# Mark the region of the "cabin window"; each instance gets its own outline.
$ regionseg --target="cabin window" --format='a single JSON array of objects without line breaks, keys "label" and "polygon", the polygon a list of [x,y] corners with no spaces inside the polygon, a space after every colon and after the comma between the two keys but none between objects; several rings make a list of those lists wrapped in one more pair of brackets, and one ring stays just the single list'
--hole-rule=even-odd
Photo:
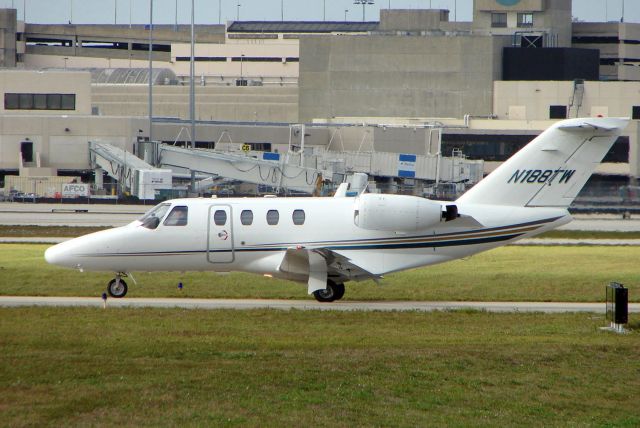
[{"label": "cabin window", "polygon": [[216,210],[214,214],[214,223],[218,226],[222,226],[226,224],[227,219],[227,215],[226,211],[222,210]]},{"label": "cabin window", "polygon": [[142,222],[142,226],[151,229],[156,229],[159,224],[161,219],[167,212],[171,204],[159,204],[144,215],[140,220]]},{"label": "cabin window", "polygon": [[294,225],[303,225],[305,221],[305,212],[302,210],[298,209],[293,211],[292,218]]},{"label": "cabin window", "polygon": [[271,225],[277,225],[279,221],[279,212],[276,210],[269,210],[267,213],[266,219],[268,224]]},{"label": "cabin window", "polygon": [[166,226],[186,226],[188,217],[188,207],[184,206],[175,206],[165,220],[163,224]]},{"label": "cabin window", "polygon": [[251,210],[243,210],[241,213],[240,218],[242,225],[251,225],[253,221],[253,214]]}]

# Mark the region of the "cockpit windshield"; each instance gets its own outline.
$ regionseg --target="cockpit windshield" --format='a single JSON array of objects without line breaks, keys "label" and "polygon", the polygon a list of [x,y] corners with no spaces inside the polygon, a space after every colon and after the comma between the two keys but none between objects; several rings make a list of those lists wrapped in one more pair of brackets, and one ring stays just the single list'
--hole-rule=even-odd
[{"label": "cockpit windshield", "polygon": [[169,214],[165,220],[163,224],[166,226],[186,226],[188,219],[188,206],[175,206]]},{"label": "cockpit windshield", "polygon": [[142,223],[142,226],[151,229],[156,229],[160,223],[160,221],[166,214],[170,207],[170,203],[163,203],[156,206],[139,219]]}]

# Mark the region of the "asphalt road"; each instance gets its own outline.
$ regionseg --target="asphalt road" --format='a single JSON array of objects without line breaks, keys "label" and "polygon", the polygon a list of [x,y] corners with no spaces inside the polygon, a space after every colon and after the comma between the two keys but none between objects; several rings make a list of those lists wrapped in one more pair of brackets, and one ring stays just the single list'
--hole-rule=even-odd
[{"label": "asphalt road", "polygon": [[78,204],[40,204],[18,203],[0,203],[0,225],[29,225],[52,226],[87,226],[91,227],[110,226],[120,226],[125,225],[139,217],[152,206],[136,205],[100,205]]},{"label": "asphalt road", "polygon": [[[482,310],[490,312],[536,312],[551,313],[584,312],[605,314],[605,303],[510,302],[429,302],[397,301],[381,302],[347,301],[328,303],[321,303],[311,300],[276,300],[254,299],[200,299],[166,298],[124,298],[122,299],[108,299],[106,303],[107,308],[133,308],[152,307],[157,308],[216,309],[232,309],[239,310],[262,309],[295,310],[373,311],[412,311],[427,312],[441,310]],[[105,303],[98,297],[62,297],[0,296],[0,307],[39,306],[68,307],[102,307]],[[628,312],[640,313],[640,303],[631,303]]]}]

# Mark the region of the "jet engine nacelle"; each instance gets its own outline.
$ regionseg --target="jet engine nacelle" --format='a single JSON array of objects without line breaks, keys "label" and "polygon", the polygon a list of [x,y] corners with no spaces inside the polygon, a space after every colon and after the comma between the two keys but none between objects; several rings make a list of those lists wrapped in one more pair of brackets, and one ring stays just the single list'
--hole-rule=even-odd
[{"label": "jet engine nacelle", "polygon": [[443,220],[443,208],[440,203],[413,196],[378,194],[360,194],[355,203],[354,222],[358,227],[369,230],[396,231],[404,231],[409,232],[424,229],[437,224]]}]

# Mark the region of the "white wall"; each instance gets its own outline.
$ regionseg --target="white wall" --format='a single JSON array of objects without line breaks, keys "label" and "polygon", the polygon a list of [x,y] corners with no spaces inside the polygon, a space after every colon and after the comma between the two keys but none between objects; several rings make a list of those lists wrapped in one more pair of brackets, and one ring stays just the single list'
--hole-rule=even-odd
[{"label": "white wall", "polygon": [[[15,70],[0,70],[0,92],[2,99],[0,103],[0,114],[17,114],[22,115],[30,111],[39,115],[82,114],[91,114],[91,76],[89,72],[83,71],[47,71]],[[75,110],[64,111],[56,110],[5,110],[4,105],[4,93],[76,94]]]}]

